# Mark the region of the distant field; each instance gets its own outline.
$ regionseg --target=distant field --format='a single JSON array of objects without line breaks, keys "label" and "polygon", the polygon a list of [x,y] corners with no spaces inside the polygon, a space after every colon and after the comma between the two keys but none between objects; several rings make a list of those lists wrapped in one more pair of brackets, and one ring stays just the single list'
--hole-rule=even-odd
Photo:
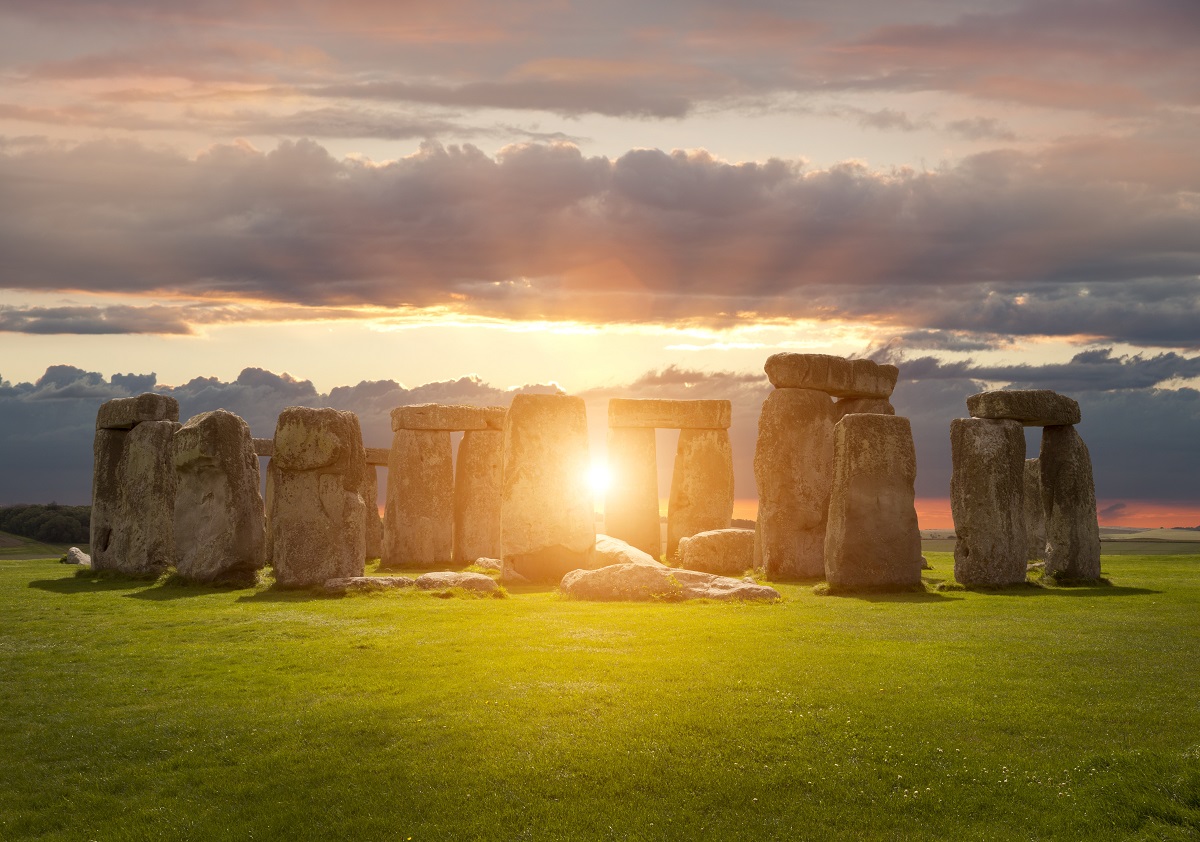
[{"label": "distant field", "polygon": [[[25,560],[52,557],[60,558],[72,544],[57,545],[53,544],[46,544],[23,537],[0,532],[0,560]],[[85,552],[89,552],[90,546],[85,544],[78,545]]]},{"label": "distant field", "polygon": [[[841,597],[817,596],[806,585],[780,585],[782,604],[591,604],[564,600],[545,589],[528,588],[504,600],[435,599],[422,594],[331,599],[264,589],[226,590],[80,576],[54,561],[0,561],[0,839],[81,840],[779,839],[954,840],[1196,839],[1200,830],[1200,556],[1105,556],[1111,587]],[[934,552],[930,582],[946,579],[953,560]]]}]

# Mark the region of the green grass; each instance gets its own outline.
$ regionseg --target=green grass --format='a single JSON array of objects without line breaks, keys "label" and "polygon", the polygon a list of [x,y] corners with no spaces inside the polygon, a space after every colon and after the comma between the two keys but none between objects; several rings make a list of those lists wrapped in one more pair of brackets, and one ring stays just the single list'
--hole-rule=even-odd
[{"label": "green grass", "polygon": [[[810,586],[782,585],[783,603],[764,605],[700,603],[599,604],[564,600],[540,588],[513,589],[509,600],[434,599],[417,593],[330,599],[270,590],[227,590],[84,576],[55,561],[0,561],[0,839],[96,840],[816,839],[1182,839],[1200,838],[1200,556],[1105,557],[1110,587],[817,597]],[[951,558],[933,553],[931,580],[949,577]]]},{"label": "green grass", "polygon": [[90,545],[85,543],[67,544],[46,544],[33,539],[4,532],[0,532],[0,561],[13,560],[25,560],[42,559],[51,557],[58,559],[72,546],[77,546],[86,553],[90,552]]}]

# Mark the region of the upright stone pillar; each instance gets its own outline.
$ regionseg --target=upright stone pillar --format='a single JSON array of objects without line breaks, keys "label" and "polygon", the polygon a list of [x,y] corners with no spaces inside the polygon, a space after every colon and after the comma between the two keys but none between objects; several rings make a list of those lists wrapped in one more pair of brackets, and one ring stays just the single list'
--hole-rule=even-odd
[{"label": "upright stone pillar", "polygon": [[1003,586],[1025,582],[1027,572],[1024,509],[1024,461],[1025,444],[1022,424],[1018,421],[970,418],[951,421],[951,439],[953,468],[951,482],[951,507],[957,538],[954,552],[956,581],[964,585]]},{"label": "upright stone pillar", "polygon": [[595,540],[595,521],[593,493],[586,480],[589,465],[586,410],[583,399],[569,396],[520,394],[515,396],[504,423],[504,456],[502,506],[502,552],[506,568],[532,581],[558,582],[568,571],[587,566]]},{"label": "upright stone pillar", "polygon": [[258,461],[249,425],[235,414],[219,409],[194,416],[176,432],[173,438],[173,462],[176,478],[174,517],[175,568],[181,577],[196,582],[250,582],[264,563],[264,513]]},{"label": "upright stone pillar", "polygon": [[730,441],[727,429],[683,429],[679,437],[668,507],[668,542],[666,552],[668,558],[675,556],[680,539],[705,531],[730,528],[734,498],[734,475]]},{"label": "upright stone pillar", "polygon": [[382,547],[383,525],[378,506],[378,479],[375,465],[368,463],[365,467],[362,491],[365,507],[364,519],[365,559],[370,560],[382,557]]},{"label": "upright stone pillar", "polygon": [[608,459],[612,482],[605,496],[605,533],[647,553],[657,560],[662,553],[661,526],[659,503],[655,428],[610,427],[608,431]]},{"label": "upright stone pillar", "polygon": [[504,435],[502,430],[470,430],[464,432],[458,451],[455,470],[454,493],[454,536],[453,557],[455,565],[468,565],[480,558],[501,558],[501,509]]},{"label": "upright stone pillar", "polygon": [[175,475],[171,460],[171,441],[178,424],[178,404],[175,399],[152,393],[145,393],[140,396],[110,400],[101,406],[97,415],[97,429],[94,446],[93,504],[90,534],[93,568],[112,570],[135,576],[153,576],[165,569],[174,559],[173,518],[175,490]]},{"label": "upright stone pillar", "polygon": [[1024,515],[1027,545],[1026,557],[1028,561],[1044,560],[1046,540],[1046,534],[1041,477],[1040,459],[1034,458],[1025,460],[1024,469]]},{"label": "upright stone pillar", "polygon": [[380,565],[387,568],[412,566],[425,567],[450,564],[453,556],[454,514],[454,474],[451,435],[449,431],[396,429],[389,458],[387,501],[385,505],[384,542]]},{"label": "upright stone pillar", "polygon": [[824,552],[826,527],[834,464],[834,406],[830,396],[823,392],[809,389],[784,388],[773,391],[764,402],[760,416],[754,465],[759,497],[756,567],[762,567],[771,580],[822,578],[825,574]]},{"label": "upright stone pillar", "polygon": [[920,585],[923,559],[915,506],[916,457],[908,418],[882,414],[848,414],[835,426],[834,469],[824,553],[826,579],[832,589],[904,589]]},{"label": "upright stone pillar", "polygon": [[364,504],[362,492],[365,456],[358,419],[353,413],[328,408],[288,407],[279,416],[274,438],[274,453],[270,466],[270,504],[271,560],[278,585],[285,587],[303,587],[322,584],[329,579],[363,575],[365,551]]},{"label": "upright stone pillar", "polygon": [[1093,474],[1088,448],[1074,427],[1068,424],[1044,427],[1040,452],[1041,481],[1046,524],[1045,570],[1048,575],[1075,580],[1096,580],[1101,576],[1099,533]]}]

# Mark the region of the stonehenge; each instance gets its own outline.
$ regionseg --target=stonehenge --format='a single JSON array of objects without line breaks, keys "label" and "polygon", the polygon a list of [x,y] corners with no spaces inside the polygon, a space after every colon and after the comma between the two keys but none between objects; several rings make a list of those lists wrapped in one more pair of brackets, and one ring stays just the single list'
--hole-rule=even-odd
[{"label": "stonehenge", "polygon": [[613,399],[609,400],[608,415],[609,466],[615,478],[605,498],[605,528],[612,535],[658,559],[662,551],[657,472],[656,429],[680,429],[668,503],[666,556],[673,557],[682,538],[704,531],[727,528],[731,521],[734,501],[732,451],[728,433],[733,409],[728,400]]},{"label": "stonehenge", "polygon": [[173,521],[175,494],[175,473],[172,463],[172,439],[178,426],[179,408],[176,399],[151,393],[145,393],[135,397],[113,399],[99,406],[96,424],[90,536],[92,567],[97,570],[112,570],[135,576],[154,576],[166,569],[174,559]]},{"label": "stonehenge", "polygon": [[[1078,402],[1049,390],[998,390],[976,394],[966,399],[970,419],[956,419],[951,425],[953,469],[951,505],[957,536],[955,551],[955,577],[962,585],[1009,585],[1025,582],[1027,561],[1044,556],[1046,575],[1066,580],[1093,581],[1100,578],[1100,545],[1094,482],[1089,452],[1075,426],[1082,420]],[[1024,427],[1042,427],[1040,454],[1036,460],[1025,460]]]},{"label": "stonehenge", "polygon": [[762,567],[772,580],[823,578],[826,574],[826,535],[835,467],[834,430],[840,419],[856,414],[895,415],[889,400],[898,378],[898,368],[863,359],[853,360],[818,354],[778,353],[767,359],[764,369],[774,389],[765,401],[760,415],[754,465],[759,497],[759,511],[755,549],[756,567]]}]

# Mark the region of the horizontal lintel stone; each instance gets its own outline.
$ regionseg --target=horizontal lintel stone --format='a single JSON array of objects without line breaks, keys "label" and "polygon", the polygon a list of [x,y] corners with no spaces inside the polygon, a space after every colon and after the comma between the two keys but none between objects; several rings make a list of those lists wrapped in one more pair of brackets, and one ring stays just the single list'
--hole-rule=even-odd
[{"label": "horizontal lintel stone", "polygon": [[727,400],[614,399],[609,400],[609,426],[615,428],[716,429],[729,429],[731,422],[731,402]]},{"label": "horizontal lintel stone", "polygon": [[179,408],[177,399],[154,393],[144,393],[137,396],[112,399],[102,404],[97,412],[96,429],[128,430],[140,423],[152,421],[165,421],[179,422]]},{"label": "horizontal lintel stone", "polygon": [[506,411],[505,407],[480,407],[463,405],[420,404],[399,407],[391,411],[391,424],[393,432],[401,430],[466,431],[503,430]]},{"label": "horizontal lintel stone", "polygon": [[767,358],[764,368],[771,384],[777,388],[799,388],[820,391],[838,398],[889,398],[893,391],[898,377],[898,367],[891,365],[882,365],[866,359],[849,360],[841,357],[819,354],[779,353]]},{"label": "horizontal lintel stone", "polygon": [[1072,426],[1081,422],[1081,414],[1078,401],[1049,390],[995,390],[976,394],[967,398],[967,408],[972,417],[996,420],[1012,420],[1020,422],[1024,426]]},{"label": "horizontal lintel stone", "polygon": [[365,448],[366,456],[366,464],[376,466],[387,466],[390,453],[390,448]]},{"label": "horizontal lintel stone", "polygon": [[257,456],[264,457],[273,457],[274,453],[274,442],[273,438],[253,438],[253,443],[254,451]]}]

